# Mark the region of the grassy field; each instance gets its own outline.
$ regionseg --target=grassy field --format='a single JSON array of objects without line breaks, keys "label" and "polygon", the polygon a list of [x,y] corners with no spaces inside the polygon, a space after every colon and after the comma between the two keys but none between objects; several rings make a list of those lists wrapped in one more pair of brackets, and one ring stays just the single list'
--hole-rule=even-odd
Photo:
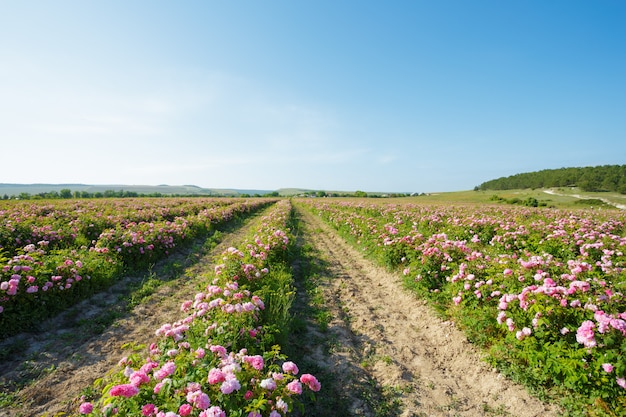
[{"label": "grassy field", "polygon": [[551,190],[537,189],[478,191],[464,191],[435,193],[411,197],[406,197],[398,200],[419,203],[474,204],[501,204],[508,205],[517,198],[521,203],[531,198],[536,199],[541,206],[563,208],[588,208],[592,207],[610,209],[617,209],[608,204],[595,201],[603,199],[614,204],[626,205],[626,195],[614,193],[588,193],[575,188],[560,188]]}]

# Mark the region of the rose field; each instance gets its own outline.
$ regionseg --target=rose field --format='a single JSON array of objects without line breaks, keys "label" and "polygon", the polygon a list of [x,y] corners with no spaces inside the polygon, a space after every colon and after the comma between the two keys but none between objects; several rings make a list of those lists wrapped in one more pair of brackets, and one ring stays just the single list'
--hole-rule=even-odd
[{"label": "rose field", "polygon": [[[494,205],[414,204],[415,200],[304,198],[299,199],[141,198],[136,199],[0,201],[0,337],[6,353],[0,354],[0,416],[217,416],[274,417],[290,415],[421,416],[533,415],[616,416],[626,415],[626,271],[626,214],[618,210],[535,208]],[[84,330],[67,330],[36,353],[28,352],[30,336],[45,341],[54,318],[76,308],[78,317],[101,294],[117,290],[131,276],[152,277],[167,273],[167,261],[184,255],[191,260],[195,244],[223,240],[214,250],[204,243],[206,256],[195,256],[193,271],[167,280],[171,292],[136,298],[122,315],[129,320],[107,323],[103,332],[74,341],[67,335]],[[69,340],[65,356],[48,363],[58,340]],[[41,371],[24,383],[24,368],[36,368],[39,359]],[[105,366],[89,367],[79,358],[87,356]],[[479,389],[470,377],[488,381]],[[141,285],[155,281],[140,277]]]},{"label": "rose field", "polygon": [[594,415],[626,415],[626,320],[625,275],[626,215],[618,211],[568,211],[495,207],[451,206],[422,206],[410,204],[371,204],[364,201],[334,202],[315,200],[305,202],[308,208],[320,216],[363,253],[386,267],[404,275],[406,285],[431,303],[442,315],[451,319],[464,330],[468,338],[485,349],[492,364],[549,401],[559,402],[567,409]]},{"label": "rose field", "polygon": [[43,318],[113,284],[123,270],[145,266],[167,256],[169,252],[195,238],[207,235],[216,224],[222,223],[268,204],[267,200],[236,201],[232,200],[183,199],[131,200],[108,201],[71,201],[37,204],[26,202],[3,202],[0,208],[0,261],[3,265],[0,275],[0,335],[4,337],[34,325]]}]

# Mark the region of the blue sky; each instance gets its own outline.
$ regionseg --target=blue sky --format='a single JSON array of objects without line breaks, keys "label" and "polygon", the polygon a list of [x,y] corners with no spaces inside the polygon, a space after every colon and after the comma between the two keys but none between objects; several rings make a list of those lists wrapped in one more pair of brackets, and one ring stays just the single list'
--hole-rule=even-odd
[{"label": "blue sky", "polygon": [[626,163],[626,3],[620,0],[576,1],[274,1],[26,1],[0,1],[0,183],[162,184],[267,190],[289,187],[350,191],[429,192],[467,190],[489,179],[542,169]]}]

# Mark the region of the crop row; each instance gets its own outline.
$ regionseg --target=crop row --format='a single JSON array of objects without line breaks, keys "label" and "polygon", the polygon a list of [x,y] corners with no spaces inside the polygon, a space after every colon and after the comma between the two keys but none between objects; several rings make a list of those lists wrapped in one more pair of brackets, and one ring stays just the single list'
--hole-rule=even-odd
[{"label": "crop row", "polygon": [[197,237],[206,235],[215,225],[252,212],[268,204],[270,200],[156,199],[148,206],[145,201],[119,200],[65,202],[61,201],[42,205],[5,202],[0,214],[4,221],[0,227],[0,301],[0,336],[5,337],[35,325],[44,318],[112,285],[121,275],[123,271],[147,266],[169,255],[173,249]]},{"label": "crop row", "polygon": [[547,209],[478,207],[426,206],[302,200],[303,204],[334,227],[349,241],[386,267],[402,273],[409,286],[434,303],[435,307],[465,330],[469,338],[486,349],[492,363],[552,401],[559,401],[568,412],[615,416],[626,414],[626,296],[626,254],[626,215],[616,211],[563,211]]},{"label": "crop row", "polygon": [[[216,199],[164,198],[162,199],[124,199],[86,200],[56,200],[36,202],[20,201],[0,201],[0,248],[7,256],[12,256],[26,245],[44,246],[49,249],[64,248],[75,248],[83,246],[92,246],[102,233],[110,229],[125,228],[130,224],[174,222],[178,219],[186,219],[198,224],[219,220],[215,212],[238,201],[233,199]],[[250,200],[245,204],[253,204]]]},{"label": "crop row", "polygon": [[227,249],[204,288],[192,299],[181,302],[182,319],[173,323],[167,323],[154,330],[157,338],[148,348],[135,347],[134,351],[145,349],[145,353],[132,353],[120,360],[119,367],[94,383],[101,391],[101,398],[82,397],[79,409],[80,414],[99,416],[103,415],[174,417],[182,416],[205,417],[221,416],[276,417],[286,415],[302,404],[300,395],[319,391],[321,386],[313,375],[300,372],[297,365],[280,353],[279,342],[285,337],[289,312],[294,295],[288,255],[293,244],[288,227],[292,210],[289,201],[284,200],[272,207],[271,212],[260,220],[256,229],[240,246]]}]

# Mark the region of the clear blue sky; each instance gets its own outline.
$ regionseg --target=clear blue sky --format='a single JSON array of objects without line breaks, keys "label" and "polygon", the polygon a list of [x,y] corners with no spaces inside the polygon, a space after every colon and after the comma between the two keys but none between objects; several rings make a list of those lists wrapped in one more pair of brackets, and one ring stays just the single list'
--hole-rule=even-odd
[{"label": "clear blue sky", "polygon": [[542,169],[626,163],[626,2],[621,0],[567,1],[444,1],[325,1],[30,1],[0,1],[0,183],[162,184],[270,190],[285,187],[331,190],[422,192],[467,190],[489,179]]}]

